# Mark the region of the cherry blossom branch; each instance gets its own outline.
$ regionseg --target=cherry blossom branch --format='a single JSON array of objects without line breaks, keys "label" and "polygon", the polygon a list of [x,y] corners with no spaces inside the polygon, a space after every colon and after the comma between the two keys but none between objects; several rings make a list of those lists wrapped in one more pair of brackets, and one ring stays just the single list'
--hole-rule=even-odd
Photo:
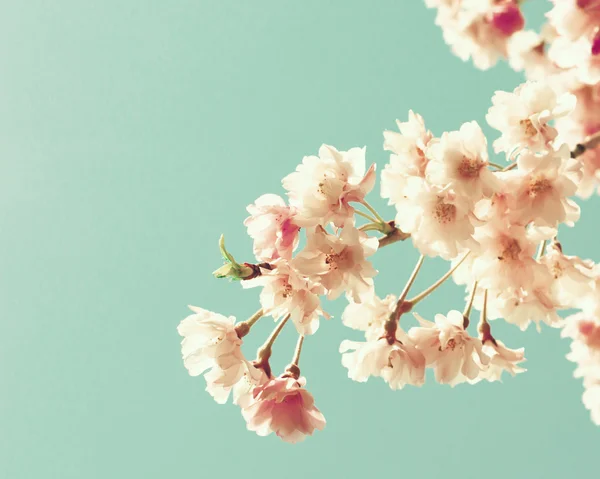
[{"label": "cherry blossom branch", "polygon": [[467,304],[463,313],[463,319],[464,317],[463,325],[465,329],[469,326],[469,321],[470,315],[474,301],[475,296],[477,289],[478,283],[476,280],[473,285],[471,293]]},{"label": "cherry blossom branch", "polygon": [[264,370],[268,377],[271,377],[271,370],[269,362],[272,352],[272,347],[278,336],[285,325],[291,316],[292,315],[288,314],[277,325],[270,335],[265,343],[258,349],[257,354],[257,358],[255,362],[255,366],[260,368]]},{"label": "cherry blossom branch", "polygon": [[487,288],[484,292],[483,306],[482,307],[480,317],[480,321],[478,327],[478,331],[481,336],[481,340],[484,344],[488,339],[489,340],[496,344],[495,340],[491,334],[491,328],[487,320],[487,303],[488,293]]},{"label": "cherry blossom branch", "polygon": [[381,248],[397,242],[405,240],[411,236],[409,233],[406,233],[395,227],[394,221],[387,223],[395,229],[388,233],[383,237],[379,239],[379,248]]},{"label": "cherry blossom branch", "polygon": [[464,261],[470,253],[469,251],[445,274],[441,278],[428,288],[416,296],[411,299],[407,301],[412,307],[430,294],[434,291],[446,281],[456,270]]},{"label": "cherry blossom branch", "polygon": [[571,157],[576,158],[580,156],[585,153],[585,152],[595,148],[600,145],[600,131],[586,138],[584,142],[576,145],[575,149],[571,153]]},{"label": "cherry blossom branch", "polygon": [[367,219],[373,223],[379,223],[377,219],[359,210],[355,210],[354,213]]},{"label": "cherry blossom branch", "polygon": [[360,203],[364,206],[370,211],[381,224],[387,224],[386,222],[370,204],[365,200],[364,200]]},{"label": "cherry blossom branch", "polygon": [[248,334],[252,326],[264,315],[264,310],[260,309],[247,320],[239,323],[235,327],[236,333],[240,339]]},{"label": "cherry blossom branch", "polygon": [[300,335],[298,339],[293,359],[292,360],[292,364],[298,366],[304,340],[304,335]]}]

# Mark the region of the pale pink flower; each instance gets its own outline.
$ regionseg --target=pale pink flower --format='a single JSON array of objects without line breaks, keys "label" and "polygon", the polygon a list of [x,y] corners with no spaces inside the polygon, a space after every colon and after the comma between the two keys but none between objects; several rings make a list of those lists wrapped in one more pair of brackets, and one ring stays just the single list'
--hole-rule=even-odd
[{"label": "pale pink flower", "polygon": [[531,30],[523,31],[519,31],[513,34],[507,43],[507,49],[508,61],[512,69],[516,71],[524,71],[527,80],[540,81],[546,81],[554,87],[559,88],[565,81],[573,76],[565,73],[549,59],[546,50],[546,46],[552,39],[552,29],[547,26],[542,29],[541,34]]},{"label": "pale pink flower", "polygon": [[324,294],[323,286],[313,282],[293,269],[286,260],[278,260],[270,264],[272,269],[261,268],[261,276],[241,282],[244,288],[261,287],[260,300],[264,314],[270,315],[277,320],[289,314],[300,335],[311,335],[318,329],[320,316],[329,317],[321,308],[319,296]]},{"label": "pale pink flower", "polygon": [[384,131],[384,149],[392,152],[389,164],[386,164],[381,174],[381,196],[389,199],[389,204],[395,204],[403,198],[408,177],[419,177],[424,178],[428,160],[424,154],[433,137],[430,131],[426,130],[423,118],[411,110],[407,122],[396,121],[400,132]]},{"label": "pale pink flower", "polygon": [[582,397],[583,404],[591,413],[591,418],[593,423],[600,426],[600,378],[590,378],[586,381],[584,381],[585,390]]},{"label": "pale pink flower", "polygon": [[549,58],[562,68],[569,69],[573,69],[576,73],[578,80],[586,84],[592,85],[597,84],[600,80],[600,29],[590,36],[585,36],[573,41],[565,37],[558,37],[552,44],[548,52]]},{"label": "pale pink flower", "polygon": [[550,277],[547,269],[533,258],[539,242],[532,240],[524,226],[511,225],[509,222],[501,221],[489,221],[485,226],[478,228],[475,237],[481,246],[478,250],[461,268],[469,268],[469,274],[461,273],[461,277],[470,281],[478,281],[482,289],[495,289],[500,290],[524,288],[529,287],[541,278],[547,278],[549,285]]},{"label": "pale pink flower", "polygon": [[314,229],[307,231],[307,244],[303,251],[298,254],[292,262],[293,266],[302,274],[319,283],[326,288],[328,299],[334,299],[338,297],[345,291],[354,302],[359,303],[371,297],[373,293],[373,278],[377,272],[367,258],[375,253],[378,247],[378,238],[370,237],[352,226],[344,226],[339,237],[328,233],[320,225]]},{"label": "pale pink flower", "polygon": [[541,154],[534,154],[528,151],[524,151],[517,160],[519,170],[509,172],[510,177],[508,181],[514,191],[514,199],[512,219],[519,224],[527,224],[532,222],[537,226],[557,227],[561,222],[571,226],[580,218],[580,208],[570,197],[575,195],[581,174],[581,164],[577,161],[570,158],[569,148],[564,144],[558,151],[550,150]]},{"label": "pale pink flower", "polygon": [[597,315],[591,316],[585,313],[578,313],[569,317],[565,321],[566,325],[562,332],[562,336],[572,338],[571,349],[570,353],[565,357],[578,365],[575,373],[575,377],[580,377],[587,378],[592,377],[600,379],[600,320]]},{"label": "pale pink flower", "polygon": [[[421,386],[425,380],[425,357],[415,346],[405,333],[398,328],[396,332],[396,341],[391,345],[385,337],[364,342],[345,340],[340,344],[340,353],[342,353],[342,365],[348,369],[348,377],[358,382],[366,382],[370,376],[383,378],[392,389],[401,389],[406,385]],[[381,334],[385,333],[382,328]]]},{"label": "pale pink flower", "polygon": [[472,205],[468,196],[456,194],[453,190],[434,186],[425,181],[418,178],[411,178],[405,190],[406,198],[396,204],[397,213],[395,221],[397,226],[406,233],[410,233],[414,244],[421,253],[431,256],[440,256],[445,259],[455,258],[462,250],[476,248],[478,244],[473,238],[475,219],[471,210]]},{"label": "pale pink flower", "polygon": [[593,264],[590,260],[583,260],[576,256],[568,256],[563,253],[561,247],[553,243],[548,246],[544,255],[540,261],[547,266],[553,278],[550,291],[556,303],[561,305],[561,308],[574,308],[581,305],[581,298],[591,294],[593,286],[592,279],[594,275]]},{"label": "pale pink flower", "polygon": [[[535,323],[537,330],[541,330],[540,323],[544,323],[551,327],[557,328],[563,325],[562,318],[558,315],[557,310],[561,305],[555,302],[550,293],[550,284],[547,277],[537,277],[533,283],[524,287],[500,291],[496,290],[488,290],[488,308],[490,318],[502,318],[507,322],[515,325],[525,332],[531,323]],[[477,307],[481,309],[482,300],[477,300]]]},{"label": "pale pink flower", "polygon": [[362,202],[366,194],[370,192],[374,185],[376,178],[374,164],[365,174],[365,148],[353,148],[346,152],[341,152],[331,146],[323,145],[319,150],[319,156],[306,156],[294,172],[285,177],[282,181],[284,187],[288,193],[290,204],[298,211],[294,221],[299,226],[325,225],[332,221],[338,228],[353,221],[354,208],[349,203],[354,202]]},{"label": "pale pink flower", "polygon": [[439,141],[432,142],[425,153],[430,160],[426,169],[427,178],[433,185],[452,188],[456,194],[468,196],[474,202],[478,201],[482,196],[490,196],[496,188],[498,182],[495,176],[488,168],[488,162],[487,141],[479,125],[473,121],[462,125],[459,131],[444,133]]},{"label": "pale pink flower", "polygon": [[211,370],[204,375],[207,382],[207,390],[219,404],[225,403],[233,386],[239,381],[247,370],[249,365],[245,359],[240,349],[242,341],[236,333],[234,325],[235,317],[227,317],[193,306],[189,307],[194,313],[182,320],[178,327],[179,334],[184,337],[181,344],[184,364],[191,376],[197,376],[208,370]]},{"label": "pale pink flower", "polygon": [[414,314],[421,326],[411,328],[408,333],[414,344],[424,354],[428,367],[434,368],[436,380],[440,383],[454,386],[460,383],[477,378],[486,368],[490,360],[489,356],[484,352],[481,340],[470,336],[464,327],[464,316],[458,311],[450,311],[447,315],[437,314],[434,322],[427,321],[417,314]]},{"label": "pale pink flower", "polygon": [[522,29],[524,25],[524,19],[517,3],[511,0],[463,0],[460,5],[454,8],[440,8],[435,22],[442,28],[445,40],[451,47],[454,53],[464,61],[472,58],[474,65],[481,69],[487,69],[494,65],[499,58],[506,56],[507,40],[516,32]]},{"label": "pale pink flower", "polygon": [[291,259],[294,249],[298,246],[299,228],[294,222],[295,211],[289,207],[281,197],[271,194],[266,194],[259,197],[254,204],[248,206],[247,209],[251,216],[245,220],[244,224],[247,228],[249,236],[254,240],[254,254],[260,261],[271,261],[278,258]]},{"label": "pale pink flower", "polygon": [[304,388],[305,382],[304,378],[297,379],[289,376],[282,376],[271,379],[267,382],[254,388],[253,393],[254,400],[242,408],[242,414],[247,423],[248,430],[256,432],[260,436],[266,436],[273,432],[283,440],[292,443],[303,441],[308,435],[312,435],[315,429],[322,430],[326,422],[322,413],[315,407],[313,396]]},{"label": "pale pink flower", "polygon": [[546,15],[552,25],[560,35],[572,40],[576,40],[581,37],[591,34],[600,23],[600,0],[553,0],[554,6]]},{"label": "pale pink flower", "polygon": [[502,136],[494,142],[494,148],[496,152],[502,151],[509,153],[524,148],[528,148],[534,151],[542,151],[549,148],[548,144],[557,137],[557,130],[548,123],[555,119],[568,114],[574,108],[576,100],[574,96],[568,93],[564,93],[560,96],[547,84],[535,82],[527,82],[517,87],[512,93],[497,91],[492,99],[493,106],[489,109],[486,119],[489,125],[501,132]]},{"label": "pale pink flower", "polygon": [[358,330],[365,331],[365,337],[369,340],[376,340],[381,336],[384,324],[395,310],[397,300],[396,296],[391,294],[382,299],[375,295],[364,302],[358,304],[351,302],[347,305],[342,315],[342,321],[344,325],[350,328]]},{"label": "pale pink flower", "polygon": [[471,382],[475,383],[481,380],[486,380],[490,382],[501,381],[503,372],[507,372],[514,377],[517,373],[521,373],[527,371],[518,364],[525,361],[524,354],[524,348],[513,350],[505,346],[501,341],[489,338],[483,342],[483,352],[491,358],[488,368],[481,372],[480,376]]}]

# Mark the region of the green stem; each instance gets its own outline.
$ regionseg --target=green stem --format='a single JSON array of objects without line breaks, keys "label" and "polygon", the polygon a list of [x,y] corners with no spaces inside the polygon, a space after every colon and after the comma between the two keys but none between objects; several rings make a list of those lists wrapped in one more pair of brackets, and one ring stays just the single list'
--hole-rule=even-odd
[{"label": "green stem", "polygon": [[378,220],[371,216],[361,211],[355,209],[355,214],[356,214],[365,218],[374,223],[378,223]]},{"label": "green stem", "polygon": [[433,292],[446,281],[463,262],[470,253],[471,252],[467,252],[452,268],[437,281],[432,285],[428,288],[407,302],[414,306],[417,302],[419,302]]},{"label": "green stem", "polygon": [[364,206],[376,217],[379,222],[383,224],[387,224],[385,221],[369,203],[365,200],[364,200],[360,203]]}]

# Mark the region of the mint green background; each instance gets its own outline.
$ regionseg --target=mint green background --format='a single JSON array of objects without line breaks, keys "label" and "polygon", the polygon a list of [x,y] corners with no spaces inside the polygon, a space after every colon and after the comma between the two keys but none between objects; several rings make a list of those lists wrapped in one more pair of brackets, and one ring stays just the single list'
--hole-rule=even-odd
[{"label": "mint green background", "polygon": [[[0,478],[15,479],[222,477],[343,477],[554,478],[595,476],[600,433],[579,401],[583,389],[564,357],[569,345],[553,330],[521,332],[510,326],[493,329],[510,347],[526,346],[528,373],[502,383],[446,388],[429,381],[423,388],[392,392],[379,380],[360,385],[347,379],[337,349],[342,339],[360,337],[339,324],[343,301],[326,306],[336,316],[307,341],[301,367],[328,423],[326,429],[296,447],[248,432],[236,406],[218,406],[204,391],[204,380],[188,376],[181,362],[176,327],[190,303],[244,319],[257,309],[257,290],[242,291],[239,285],[213,279],[210,272],[220,265],[216,243],[221,232],[238,258],[251,260],[251,244],[242,225],[246,205],[265,192],[282,193],[279,180],[324,141],[342,149],[366,145],[369,160],[383,167],[382,133],[414,108],[437,134],[473,119],[483,122],[493,91],[513,88],[521,79],[504,65],[483,73],[451,56],[429,11],[418,0],[340,1],[53,1],[0,2],[0,220]],[[379,295],[399,291],[417,257],[409,242],[384,249],[377,256]],[[583,205],[583,218],[576,229],[560,234],[568,252],[597,259],[597,197]],[[464,307],[462,293],[449,285],[418,310],[426,316]],[[295,333],[289,328],[275,348],[275,366],[281,367],[290,359]],[[446,269],[443,262],[429,261],[416,287],[424,287]],[[249,353],[269,332],[273,323],[264,320],[246,341]],[[545,5],[530,1],[529,11],[537,15]],[[393,212],[374,196],[374,201],[389,218]]]}]

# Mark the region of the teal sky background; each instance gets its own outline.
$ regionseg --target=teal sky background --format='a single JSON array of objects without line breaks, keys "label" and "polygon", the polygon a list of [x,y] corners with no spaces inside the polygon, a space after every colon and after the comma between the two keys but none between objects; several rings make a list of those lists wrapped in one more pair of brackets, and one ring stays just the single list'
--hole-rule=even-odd
[{"label": "teal sky background", "polygon": [[[512,90],[522,79],[503,64],[484,73],[452,56],[434,22],[434,14],[419,0],[337,1],[164,1],[4,0],[0,10],[0,221],[0,477],[10,479],[71,479],[203,477],[300,478],[381,476],[423,478],[554,478],[594,476],[600,433],[581,403],[582,386],[564,357],[570,345],[547,327],[542,334],[498,324],[494,333],[512,347],[525,346],[528,372],[503,383],[442,387],[430,379],[424,387],[392,392],[381,380],[358,384],[348,380],[337,350],[342,339],[360,337],[339,323],[344,300],[326,306],[335,317],[306,342],[301,364],[309,388],[329,423],[324,431],[295,446],[248,432],[237,407],[217,405],[204,391],[204,379],[189,377],[182,364],[176,327],[190,303],[244,320],[258,308],[258,292],[212,278],[211,272],[221,264],[216,243],[222,232],[236,258],[251,261],[251,243],[242,224],[246,205],[265,192],[283,194],[279,180],[324,142],[342,149],[367,145],[367,158],[381,169],[389,156],[382,148],[382,130],[395,128],[395,118],[405,120],[409,109],[418,111],[437,135],[475,119],[482,124],[494,90]],[[407,241],[377,253],[377,292],[381,295],[400,291],[418,255]],[[566,252],[600,261],[594,238],[598,237],[597,197],[583,204],[583,216],[576,229],[560,232]],[[464,307],[463,293],[449,284],[417,309],[424,316]],[[295,333],[289,328],[274,349],[274,365],[280,369],[291,357]],[[446,269],[444,262],[427,261],[415,289],[428,285]],[[246,342],[249,356],[273,328],[270,320],[261,321]],[[535,0],[526,4],[536,23],[546,2]],[[387,218],[394,214],[375,193],[372,200]]]}]

